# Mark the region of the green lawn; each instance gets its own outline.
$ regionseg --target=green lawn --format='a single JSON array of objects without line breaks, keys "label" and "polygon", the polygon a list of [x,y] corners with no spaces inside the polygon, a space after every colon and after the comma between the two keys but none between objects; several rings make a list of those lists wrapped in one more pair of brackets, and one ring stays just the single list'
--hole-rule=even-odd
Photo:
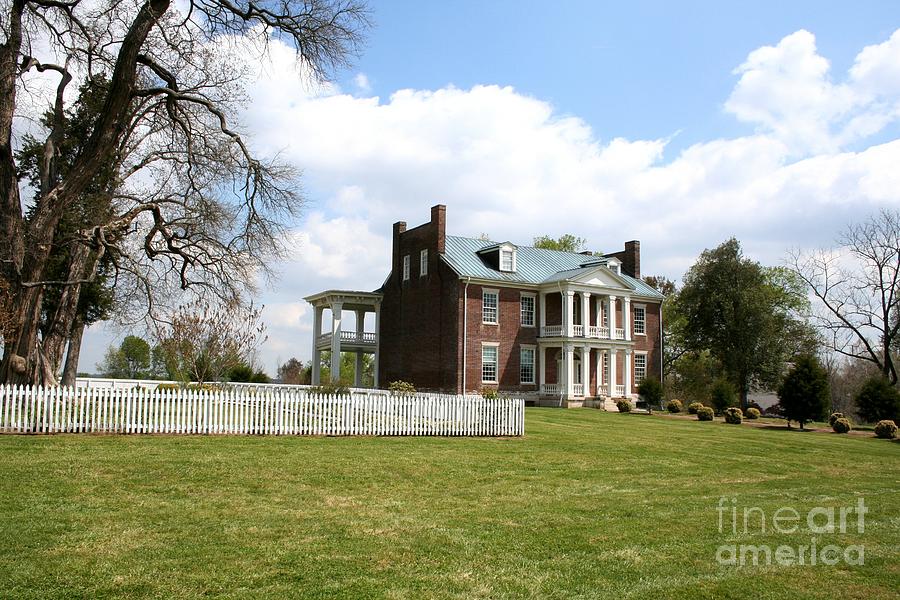
[{"label": "green lawn", "polygon": [[[515,598],[896,598],[900,570],[900,444],[869,438],[746,427],[594,410],[528,409],[524,439],[60,436],[0,436],[0,597],[196,597],[223,594],[236,597]],[[737,497],[738,506],[759,506],[770,516],[782,505],[798,510],[855,505],[861,495],[869,509],[864,533],[850,533],[817,535],[818,544],[865,545],[864,566],[719,566],[715,550],[723,544],[809,545],[810,533],[731,535],[730,520],[719,534],[717,504],[722,496]]]}]

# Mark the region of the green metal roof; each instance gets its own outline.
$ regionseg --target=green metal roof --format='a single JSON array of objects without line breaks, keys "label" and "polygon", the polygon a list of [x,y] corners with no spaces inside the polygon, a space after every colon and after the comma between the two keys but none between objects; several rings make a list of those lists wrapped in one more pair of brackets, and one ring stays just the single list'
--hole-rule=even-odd
[{"label": "green metal roof", "polygon": [[[513,283],[539,284],[575,278],[606,264],[606,259],[602,257],[522,246],[517,246],[517,271],[513,273],[499,271],[485,264],[478,252],[492,246],[497,246],[496,242],[456,236],[447,236],[445,242],[445,252],[442,257],[453,270],[461,277],[465,277]],[[663,295],[644,282],[621,273],[620,276],[638,295],[662,299]]]}]

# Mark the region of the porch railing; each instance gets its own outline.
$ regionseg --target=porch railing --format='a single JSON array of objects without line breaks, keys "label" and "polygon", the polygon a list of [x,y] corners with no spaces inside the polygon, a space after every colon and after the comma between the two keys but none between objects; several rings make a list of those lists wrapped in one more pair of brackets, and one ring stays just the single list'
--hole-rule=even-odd
[{"label": "porch railing", "polygon": [[557,384],[541,384],[541,393],[547,395],[558,395],[560,392],[560,386]]},{"label": "porch railing", "polygon": [[584,385],[582,384],[574,384],[573,387],[573,392],[576,397],[579,397],[584,396]]}]

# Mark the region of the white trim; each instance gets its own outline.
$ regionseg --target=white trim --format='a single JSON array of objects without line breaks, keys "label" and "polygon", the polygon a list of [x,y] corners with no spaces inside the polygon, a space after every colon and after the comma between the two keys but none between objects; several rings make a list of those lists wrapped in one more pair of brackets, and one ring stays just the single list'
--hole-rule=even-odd
[{"label": "white trim", "polygon": [[[647,377],[649,368],[648,351],[642,351],[634,350],[632,358],[633,384],[635,388]],[[639,380],[637,377],[637,360],[638,355],[644,357],[644,372],[643,377]]]},{"label": "white trim", "polygon": [[[641,336],[646,336],[647,315],[646,306],[645,304],[633,304],[632,307],[632,312],[636,315],[632,320],[632,330],[634,335]],[[636,325],[638,321],[636,318],[637,310],[642,310],[643,317],[641,320],[643,331],[639,332],[636,329]]]},{"label": "white trim", "polygon": [[[482,351],[481,356],[481,379],[482,383],[488,383],[495,384],[499,383],[499,342],[481,342]],[[485,368],[484,351],[485,346],[495,348],[495,360],[494,364],[495,376],[493,380],[484,379],[484,366]]]},{"label": "white trim", "polygon": [[[535,345],[521,344],[520,347],[520,385],[535,385],[536,381],[537,363],[537,350]],[[531,365],[532,369],[532,376],[531,381],[526,381],[522,380],[522,355],[523,351],[531,351],[532,355],[532,361]]]},{"label": "white trim", "polygon": [[420,270],[419,275],[420,277],[428,275],[428,249],[422,249],[420,252]]},{"label": "white trim", "polygon": [[[499,290],[490,288],[482,288],[482,324],[493,325],[499,325]],[[495,317],[495,321],[486,321],[484,316],[485,308],[484,300],[486,294],[492,294],[496,296]]]},{"label": "white trim", "polygon": [[[534,328],[537,314],[537,301],[536,294],[532,292],[520,292],[520,326],[523,327]],[[522,323],[522,298],[531,298],[532,302],[531,318],[532,322],[529,324]]]}]

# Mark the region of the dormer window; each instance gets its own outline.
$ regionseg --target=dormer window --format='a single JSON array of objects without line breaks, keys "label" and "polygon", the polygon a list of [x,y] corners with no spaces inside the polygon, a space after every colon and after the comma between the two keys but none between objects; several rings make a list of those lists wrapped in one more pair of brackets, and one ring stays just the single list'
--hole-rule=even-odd
[{"label": "dormer window", "polygon": [[609,269],[613,272],[617,274],[621,274],[621,262],[617,259],[613,258],[613,259],[608,260],[607,265]]},{"label": "dormer window", "polygon": [[505,273],[515,273],[517,270],[517,250],[516,246],[509,242],[504,242],[499,244],[494,244],[481,248],[478,253],[487,266]]}]

